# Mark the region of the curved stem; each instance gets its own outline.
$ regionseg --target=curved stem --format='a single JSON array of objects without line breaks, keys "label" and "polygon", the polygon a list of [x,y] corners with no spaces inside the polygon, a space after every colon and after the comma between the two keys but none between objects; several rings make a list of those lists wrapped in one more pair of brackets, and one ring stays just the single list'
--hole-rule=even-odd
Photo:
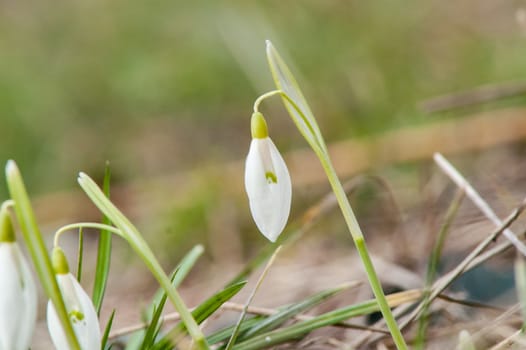
[{"label": "curved stem", "polygon": [[263,100],[276,95],[280,95],[284,92],[281,90],[273,90],[271,91],[266,93],[258,97],[254,103],[254,108],[253,106],[254,112],[258,112],[259,110],[259,106]]},{"label": "curved stem", "polygon": [[9,208],[13,208],[15,204],[14,200],[10,199],[9,200],[5,200],[1,205],[0,207],[0,211],[8,210]]},{"label": "curved stem", "polygon": [[84,222],[79,223],[75,223],[66,225],[62,227],[55,232],[54,241],[54,246],[58,246],[58,242],[61,235],[65,232],[73,229],[90,228],[105,230],[116,234],[123,237],[122,231],[112,226],[104,224],[98,223]]},{"label": "curved stem", "polygon": [[323,154],[323,156],[327,156],[327,149],[325,144],[322,138],[317,136],[317,134],[314,130],[314,127],[310,123],[303,113],[301,109],[287,93],[282,90],[273,90],[258,97],[254,103],[254,112],[259,112],[259,106],[263,100],[278,95],[288,102],[294,109],[302,119],[301,122],[307,127],[308,133],[302,128],[299,120],[296,120],[293,116],[293,120],[300,132],[308,142],[317,154]]}]

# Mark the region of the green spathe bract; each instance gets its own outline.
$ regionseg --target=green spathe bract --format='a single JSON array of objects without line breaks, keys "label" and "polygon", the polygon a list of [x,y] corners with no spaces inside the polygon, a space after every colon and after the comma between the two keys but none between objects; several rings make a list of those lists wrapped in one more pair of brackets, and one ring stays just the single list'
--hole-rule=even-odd
[{"label": "green spathe bract", "polygon": [[55,246],[52,253],[52,265],[54,270],[56,274],[66,274],[70,272],[69,267],[64,251],[59,246]]},{"label": "green spathe bract", "polygon": [[317,154],[319,153],[326,153],[326,147],[322,135],[315,118],[292,73],[270,41],[267,40],[266,47],[267,58],[275,83],[281,94],[284,104],[298,129]]},{"label": "green spathe bract", "polygon": [[268,136],[268,128],[266,122],[266,121],[263,116],[260,112],[255,112],[252,114],[251,121],[251,130],[252,138],[261,139],[267,138]]},{"label": "green spathe bract", "polygon": [[[267,59],[276,85],[279,90],[268,93],[269,97],[279,93],[292,119],[301,133],[307,141],[318,157],[325,171],[357,249],[363,264],[373,292],[398,350],[407,349],[404,339],[388,305],[379,280],[369,255],[361,229],[350,205],[343,187],[336,174],[320,131],[315,118],[302,93],[293,75],[270,41],[267,41],[266,46]],[[261,100],[261,96],[257,101]]]},{"label": "green spathe bract", "polygon": [[6,202],[0,207],[0,243],[5,242],[15,242],[15,237],[14,230],[12,224],[11,219],[8,212]]}]

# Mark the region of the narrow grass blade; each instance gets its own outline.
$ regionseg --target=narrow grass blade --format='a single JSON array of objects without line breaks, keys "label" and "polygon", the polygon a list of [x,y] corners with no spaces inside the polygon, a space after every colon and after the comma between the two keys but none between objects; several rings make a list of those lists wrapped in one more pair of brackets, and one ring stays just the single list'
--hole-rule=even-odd
[{"label": "narrow grass blade", "polygon": [[[112,244],[112,234],[106,230],[101,230],[99,237],[97,256],[96,269],[93,288],[92,299],[98,314],[100,314],[106,288],[110,268]],[[110,184],[111,174],[109,162],[106,163],[103,185],[103,191],[107,198],[110,198]],[[103,215],[101,222],[107,225],[111,225],[111,222],[107,216]]]},{"label": "narrow grass blade", "polygon": [[[193,310],[192,313],[198,323],[202,323],[204,321],[216,311],[227,301],[234,297],[248,282],[244,281],[228,287],[224,289],[207,299]],[[185,328],[183,324],[179,324],[176,328],[183,330]]]},{"label": "narrow grass blade", "polygon": [[113,322],[115,314],[115,309],[114,309],[111,314],[106,325],[103,335],[101,343],[101,349],[106,349],[106,344],[107,346],[109,336]]},{"label": "narrow grass blade", "polygon": [[226,350],[231,350],[234,344],[236,343],[237,337],[239,333],[240,327],[243,321],[246,314],[248,308],[260,287],[270,268],[274,262],[282,246],[278,246],[269,260],[260,276],[241,313],[238,321],[228,342],[226,346]]},{"label": "narrow grass blade", "polygon": [[[157,323],[161,321],[153,316],[157,308],[164,309],[165,304],[167,299],[167,295],[161,287],[155,294],[149,306],[144,310],[143,315],[145,322],[149,326],[145,329],[136,330],[127,342],[126,349],[131,350],[142,349],[141,342],[142,344],[149,327],[158,328]],[[177,288],[182,281],[183,281],[204,251],[203,246],[197,245],[188,253],[185,256],[171,274],[172,278],[171,278],[173,286]]]},{"label": "narrow grass blade", "polygon": [[16,215],[20,228],[40,281],[47,295],[53,303],[65,333],[69,346],[75,350],[81,350],[72,327],[60,290],[58,286],[48,253],[39,228],[36,222],[35,216],[20,172],[15,162],[11,159],[6,166],[6,179],[8,188],[11,198],[15,203],[14,207]]},{"label": "narrow grass blade", "polygon": [[[376,300],[371,300],[329,312],[306,321],[299,322],[290,326],[261,334],[238,344],[233,347],[233,350],[253,350],[265,348],[300,338],[312,331],[319,328],[339,323],[351,318],[368,314],[379,311],[380,309]],[[391,308],[406,302],[411,302],[419,299],[422,294],[420,291],[408,291],[389,295],[388,294],[387,299]]]},{"label": "narrow grass blade", "polygon": [[[167,300],[167,294],[161,289],[154,297],[154,299],[150,307],[150,311],[147,314],[149,318],[149,325],[146,329],[142,345],[139,349],[146,349],[153,345],[161,326],[161,315]],[[203,246],[197,245],[186,255],[173,273],[172,284],[176,289],[188,274],[199,258],[202,254],[204,250]]]},{"label": "narrow grass blade", "polygon": [[[172,283],[175,288],[179,287],[179,286],[187,276],[200,257],[204,251],[204,247],[201,245],[196,245],[186,254],[178,265],[175,269],[172,274]],[[152,305],[159,305],[166,294],[163,289],[159,289],[154,296],[152,301]]]},{"label": "narrow grass blade", "polygon": [[106,215],[115,226],[121,231],[122,235],[145,264],[167,294],[174,306],[181,316],[182,321],[186,326],[190,335],[194,341],[197,349],[209,349],[208,345],[202,332],[199,328],[195,320],[176,289],[172,286],[171,281],[164,271],[154,254],[138,230],[129,220],[105,195],[91,178],[84,173],[80,173],[78,180],[79,184],[88,196],[99,209],[102,213]]},{"label": "narrow grass blade", "polygon": [[523,330],[526,330],[526,265],[523,256],[518,255],[515,262],[515,278],[517,294],[521,306],[521,310],[523,321],[523,327],[522,325]]},{"label": "narrow grass blade", "polygon": [[154,344],[156,336],[159,332],[161,325],[160,319],[162,314],[164,304],[166,300],[166,297],[163,297],[162,304],[154,307],[152,317],[152,321],[146,329],[140,349],[148,349]]},{"label": "narrow grass blade", "polygon": [[[230,337],[233,332],[235,325],[227,327],[215,332],[208,337],[207,340],[210,344],[215,344],[227,341]],[[255,316],[255,317],[245,320],[242,324],[239,331],[241,333],[255,326],[262,321],[266,319],[266,316]]]},{"label": "narrow grass blade", "polygon": [[84,243],[83,232],[82,228],[79,229],[78,243],[77,272],[77,279],[80,284],[82,276],[83,260],[83,247]]},{"label": "narrow grass blade", "polygon": [[324,291],[314,295],[279,312],[272,316],[270,316],[249,329],[240,336],[240,340],[246,339],[278,327],[286,321],[295,316],[317,305],[331,297],[357,284],[349,284],[351,283]]},{"label": "narrow grass blade", "polygon": [[[192,315],[199,324],[205,320],[221,307],[225,302],[229,300],[234,296],[246,285],[246,281],[244,281],[227,287],[206,300],[198,306],[192,311]],[[168,344],[177,343],[178,339],[185,333],[186,329],[183,324],[179,324],[171,330],[155,345],[155,349],[160,349]]]},{"label": "narrow grass blade", "polygon": [[465,195],[464,191],[460,189],[451,203],[448,209],[431,254],[427,269],[424,292],[424,304],[419,321],[417,335],[415,341],[415,347],[418,349],[423,349],[425,342],[425,335],[429,316],[428,311],[430,303],[430,289],[435,278],[443,247],[445,241],[449,232],[450,227],[455,218],[461,203]]},{"label": "narrow grass blade", "polygon": [[228,285],[235,284],[246,279],[253,272],[263,264],[272,255],[275,250],[277,246],[281,245],[286,240],[288,241],[289,237],[296,234],[294,230],[294,233],[290,234],[281,234],[275,243],[269,244],[262,248],[260,252],[247,263],[243,265],[243,269],[231,280],[226,284]]}]

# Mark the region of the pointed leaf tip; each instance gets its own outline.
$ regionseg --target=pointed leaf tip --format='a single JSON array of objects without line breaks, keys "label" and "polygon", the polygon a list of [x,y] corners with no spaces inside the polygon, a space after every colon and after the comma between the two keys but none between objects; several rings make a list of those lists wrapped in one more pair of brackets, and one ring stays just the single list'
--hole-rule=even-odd
[{"label": "pointed leaf tip", "polygon": [[12,173],[18,172],[18,168],[16,163],[15,161],[10,159],[10,160],[7,161],[5,171],[6,171],[6,175],[9,176],[9,174],[14,174]]},{"label": "pointed leaf tip", "polygon": [[81,184],[87,180],[85,179],[89,179],[89,177],[86,173],[82,172],[79,172],[77,179],[77,181],[80,185]]}]

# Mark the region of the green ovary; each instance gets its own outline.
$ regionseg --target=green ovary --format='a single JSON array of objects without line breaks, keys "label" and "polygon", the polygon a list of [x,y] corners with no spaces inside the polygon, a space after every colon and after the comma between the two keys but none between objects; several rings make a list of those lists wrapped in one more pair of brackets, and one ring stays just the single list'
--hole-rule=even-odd
[{"label": "green ovary", "polygon": [[73,311],[69,312],[69,316],[73,323],[75,323],[84,319],[84,315],[81,311],[77,310],[71,310]]},{"label": "green ovary", "polygon": [[269,184],[273,183],[277,183],[277,177],[274,173],[269,171],[265,173],[265,178],[266,176],[267,181]]}]

